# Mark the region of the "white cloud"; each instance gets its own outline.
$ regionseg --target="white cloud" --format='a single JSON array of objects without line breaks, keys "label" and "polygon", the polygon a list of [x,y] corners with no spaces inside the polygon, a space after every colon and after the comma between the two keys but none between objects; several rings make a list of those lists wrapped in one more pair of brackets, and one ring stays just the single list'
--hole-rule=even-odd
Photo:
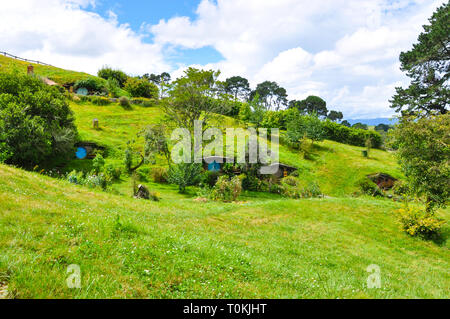
[{"label": "white cloud", "polygon": [[[51,0],[45,1],[29,0],[3,2],[0,14],[0,49],[22,56],[47,62],[61,67],[94,73],[104,64],[122,68],[132,74],[138,74],[171,71],[173,77],[179,76],[187,66],[168,61],[163,53],[180,47],[194,49],[211,46],[223,56],[223,60],[217,63],[209,63],[196,66],[211,69],[221,69],[223,78],[235,75],[247,76],[253,86],[265,80],[276,81],[288,90],[289,98],[296,99],[303,98],[310,94],[320,95],[327,100],[330,108],[342,110],[346,117],[378,117],[392,114],[388,101],[398,83],[407,83],[404,75],[399,71],[398,57],[400,52],[409,49],[416,40],[422,26],[442,0],[223,0],[211,1],[203,0],[199,3],[195,18],[177,17],[161,21],[155,25],[144,23],[139,31],[133,31],[128,24],[119,24],[117,15],[113,11],[105,18],[88,10],[97,4],[95,0]],[[151,33],[154,41],[147,44],[144,38]]]},{"label": "white cloud", "polygon": [[363,115],[371,117],[388,116],[393,113],[388,102],[399,82],[405,83],[405,77],[398,69],[398,57],[400,52],[409,49],[416,40],[422,25],[442,1],[408,0],[323,0],[319,1],[299,0],[219,0],[215,2],[203,0],[197,10],[197,17],[193,20],[187,17],[176,17],[150,27],[157,43],[195,49],[211,45],[225,58],[220,63],[208,64],[207,68],[221,68],[224,77],[237,74],[248,77],[253,86],[265,80],[276,81],[287,89],[291,99],[304,97],[310,94],[316,94],[328,99],[330,107],[342,110],[347,117]]},{"label": "white cloud", "polygon": [[144,43],[142,36],[132,31],[128,25],[120,25],[117,21],[117,17],[112,13],[106,19],[94,13],[83,10],[96,4],[94,0],[72,0],[68,1],[58,0],[43,1],[31,0],[22,0],[20,1],[5,1],[0,12],[0,46],[2,50],[21,56],[46,62],[60,67],[83,71],[95,74],[98,69],[105,64],[121,68],[133,74],[140,74],[148,72],[162,72],[170,69],[169,65],[165,62],[159,45]]}]

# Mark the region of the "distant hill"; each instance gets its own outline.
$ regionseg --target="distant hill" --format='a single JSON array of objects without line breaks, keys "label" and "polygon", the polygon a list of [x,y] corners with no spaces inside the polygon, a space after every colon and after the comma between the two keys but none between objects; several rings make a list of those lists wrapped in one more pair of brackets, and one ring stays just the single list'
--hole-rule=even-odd
[{"label": "distant hill", "polygon": [[379,124],[395,124],[399,121],[395,118],[377,118],[373,119],[348,119],[347,121],[352,125],[359,123],[365,124],[371,126],[375,126]]}]

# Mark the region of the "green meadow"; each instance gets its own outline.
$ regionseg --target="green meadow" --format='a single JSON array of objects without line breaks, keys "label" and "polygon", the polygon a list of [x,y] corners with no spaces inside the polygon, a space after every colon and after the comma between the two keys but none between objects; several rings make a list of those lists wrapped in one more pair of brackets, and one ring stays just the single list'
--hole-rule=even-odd
[{"label": "green meadow", "polygon": [[[448,238],[450,231],[447,223],[439,242],[410,237],[402,231],[397,211],[403,204],[387,198],[376,198],[358,195],[356,182],[370,173],[385,172],[397,178],[403,178],[393,153],[382,150],[372,149],[367,159],[361,155],[363,148],[325,140],[312,145],[307,157],[285,145],[280,143],[280,162],[297,167],[300,181],[317,183],[324,194],[323,198],[293,200],[270,193],[243,192],[238,202],[230,203],[197,200],[197,187],[188,187],[186,194],[179,194],[176,185],[154,183],[150,173],[153,167],[166,165],[161,157],[155,164],[145,164],[140,170],[139,182],[161,195],[159,203],[132,198],[132,179],[125,174],[106,191],[79,186],[39,173],[42,168],[29,172],[10,166],[0,165],[0,297],[15,298],[448,298],[450,294],[450,256]],[[80,139],[97,143],[105,148],[106,163],[121,165],[127,142],[137,138],[137,134],[148,125],[163,120],[163,113],[157,104],[149,107],[134,105],[128,110],[115,103],[103,106],[71,102]],[[37,66],[35,72],[61,83],[86,75],[50,67]],[[81,271],[81,289],[69,289],[66,284],[68,265],[79,264]],[[371,273],[366,270],[372,264],[380,268],[381,288],[368,288],[367,281]],[[92,165],[90,160],[72,160],[61,168],[65,173],[75,169],[89,171]],[[233,119],[221,116],[216,123],[220,127],[244,125]],[[0,56],[2,68],[27,65]],[[449,221],[450,209],[437,211],[438,216]],[[99,129],[94,129],[92,123],[94,118],[99,120]]]}]

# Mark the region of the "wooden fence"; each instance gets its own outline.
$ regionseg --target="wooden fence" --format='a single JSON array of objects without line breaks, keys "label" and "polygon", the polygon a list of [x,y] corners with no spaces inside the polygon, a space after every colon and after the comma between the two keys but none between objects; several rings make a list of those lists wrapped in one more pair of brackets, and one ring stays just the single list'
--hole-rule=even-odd
[{"label": "wooden fence", "polygon": [[0,51],[0,55],[5,55],[3,56],[9,57],[14,59],[23,61],[36,64],[47,66],[52,66],[52,65],[38,61],[32,60],[27,59],[18,57],[13,55],[6,52],[4,52]]}]

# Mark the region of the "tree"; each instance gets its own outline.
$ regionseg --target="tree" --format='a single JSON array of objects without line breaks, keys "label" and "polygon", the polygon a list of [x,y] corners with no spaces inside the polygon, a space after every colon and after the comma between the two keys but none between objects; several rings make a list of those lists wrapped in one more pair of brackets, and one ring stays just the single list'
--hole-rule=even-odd
[{"label": "tree", "polygon": [[387,132],[390,128],[391,130],[391,126],[390,126],[386,124],[381,123],[379,124],[376,126],[375,125],[375,130],[378,131],[382,131]]},{"label": "tree", "polygon": [[120,70],[115,70],[107,66],[105,66],[99,70],[97,74],[100,78],[102,78],[106,80],[112,79],[116,80],[120,87],[124,87],[125,83],[126,82],[128,78],[127,74]]},{"label": "tree", "polygon": [[353,123],[352,128],[367,130],[368,130],[368,125],[360,123],[360,122],[354,124]]},{"label": "tree", "polygon": [[341,125],[343,125],[347,127],[351,127],[351,124],[346,120],[345,120],[341,122]]},{"label": "tree", "polygon": [[412,80],[410,86],[406,89],[399,87],[396,88],[396,93],[390,102],[392,107],[397,111],[406,114],[416,114],[420,112],[424,114],[447,114],[450,98],[449,78],[450,62],[450,2],[447,2],[436,11],[429,20],[430,24],[423,26],[424,30],[418,37],[418,43],[414,44],[412,49],[406,52],[402,52],[400,56],[401,68]]},{"label": "tree", "polygon": [[227,96],[221,93],[222,83],[218,81],[219,71],[208,71],[200,70],[190,67],[185,71],[183,76],[164,86],[164,91],[168,93],[168,97],[161,101],[161,106],[167,118],[181,128],[186,128],[193,134],[195,121],[203,120],[204,124],[203,128],[206,129],[211,118],[222,111],[228,104]]},{"label": "tree", "polygon": [[343,114],[344,113],[332,110],[328,113],[327,118],[334,122],[339,121],[343,119]]},{"label": "tree", "polygon": [[274,109],[278,111],[282,106],[287,106],[288,102],[287,97],[287,93],[285,89],[281,87],[275,82],[266,81],[257,85],[256,89],[250,93],[250,98],[251,100],[258,94],[262,103],[263,103],[266,109]]},{"label": "tree", "polygon": [[402,117],[395,129],[391,131],[392,137],[392,142],[398,149],[397,155],[402,169],[406,176],[411,190],[418,196],[422,196],[426,197],[427,212],[431,213],[437,207],[445,207],[448,203],[450,192],[450,113],[445,115],[431,116],[422,118],[418,118],[414,116]]},{"label": "tree", "polygon": [[322,141],[325,137],[325,131],[322,123],[318,116],[314,114],[310,115],[304,115],[296,114],[298,115],[293,115],[287,124],[287,133],[286,135],[289,141],[296,143],[300,141],[305,138],[311,139],[312,144],[317,141]]},{"label": "tree", "polygon": [[145,141],[145,145],[144,150],[147,161],[154,163],[156,155],[163,155],[167,161],[170,167],[170,160],[169,141],[167,137],[165,125],[157,124],[159,125],[150,125],[141,133],[144,137]]},{"label": "tree", "polygon": [[74,143],[77,136],[77,132],[74,122],[74,117],[65,97],[57,87],[47,85],[36,77],[18,74],[0,73],[0,160],[7,163],[29,168],[59,157],[68,157],[74,155]]},{"label": "tree", "polygon": [[231,94],[236,102],[238,99],[246,100],[251,90],[250,91],[250,86],[248,80],[242,77],[238,76],[234,76],[226,79],[225,84],[225,89],[226,93]]},{"label": "tree", "polygon": [[169,169],[168,175],[168,179],[169,183],[178,185],[180,193],[184,193],[187,186],[195,185],[198,184],[201,178],[202,168],[201,164],[195,163],[179,163],[181,164],[172,165]]},{"label": "tree", "polygon": [[290,102],[290,107],[295,107],[303,114],[316,114],[319,116],[326,117],[328,113],[328,110],[326,106],[326,102],[321,98],[317,96],[308,96],[306,99],[299,101],[294,100]]},{"label": "tree", "polygon": [[125,84],[125,90],[129,92],[133,97],[155,98],[158,98],[159,92],[158,87],[154,84],[145,80],[146,79],[132,78],[128,78],[128,79]]}]

